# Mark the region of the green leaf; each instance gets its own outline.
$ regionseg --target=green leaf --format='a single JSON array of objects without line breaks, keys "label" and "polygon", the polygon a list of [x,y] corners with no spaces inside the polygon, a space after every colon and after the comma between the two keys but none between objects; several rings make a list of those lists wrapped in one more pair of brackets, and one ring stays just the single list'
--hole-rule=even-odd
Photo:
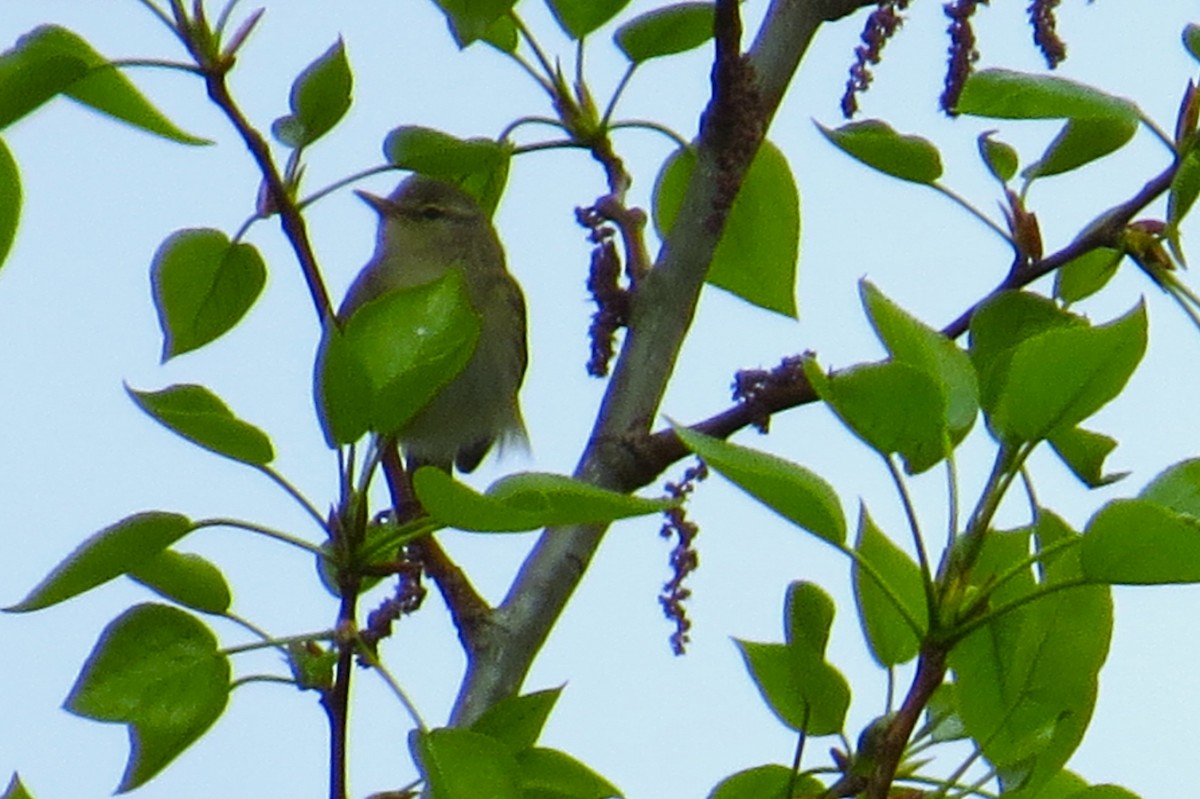
[{"label": "green leaf", "polygon": [[1054,295],[1065,302],[1074,303],[1086,298],[1103,288],[1116,273],[1123,256],[1122,251],[1112,248],[1100,247],[1091,250],[1073,259],[1058,269],[1055,274]]},{"label": "green leaf", "polygon": [[469,727],[474,731],[491,737],[501,742],[515,755],[532,748],[535,744],[562,690],[561,687],[503,699],[490,707]]},{"label": "green leaf", "polygon": [[493,214],[503,193],[513,150],[509,143],[484,138],[460,139],[441,131],[425,127],[408,125],[399,127],[390,132],[384,142],[384,157],[394,166],[458,184],[473,197],[489,215]]},{"label": "green leaf", "polygon": [[175,232],[160,245],[152,260],[151,277],[154,300],[164,338],[162,360],[199,348],[226,333],[240,321],[261,293],[266,279],[266,267],[258,251],[251,245],[243,242],[232,243],[223,232],[211,229],[186,229]]},{"label": "green leaf", "polygon": [[537,747],[528,749],[516,756],[520,771],[521,799],[607,799],[624,796],[617,788],[589,767],[572,757],[558,750]]},{"label": "green leaf", "polygon": [[920,627],[921,635],[928,629],[928,617],[922,576],[919,566],[881,531],[863,507],[860,513],[859,531],[855,547],[858,557],[853,561],[852,578],[857,606],[864,633],[874,657],[885,668],[908,662],[917,656],[920,640],[897,606],[897,602]]},{"label": "green leaf", "polygon": [[49,29],[40,27],[19,39],[15,47],[0,55],[0,130],[22,118],[78,81],[87,74],[89,67],[85,60],[77,56],[37,47],[38,40],[46,35]]},{"label": "green leaf", "polygon": [[[1082,576],[1077,548],[1067,548],[1044,564],[1043,582],[1037,582],[1029,568],[1012,571],[1028,559],[1030,528],[1012,534],[989,533],[971,580],[975,586],[987,586],[1006,573],[1009,577],[993,595],[993,606],[1003,603],[1023,602],[974,631],[949,652],[949,665],[954,671],[960,715],[967,730],[993,765],[1012,776],[1004,782],[1007,793],[1023,786],[1032,795],[1061,769],[1081,740],[1096,702],[1098,674],[1107,654],[1112,628],[1112,600],[1107,586],[1086,586],[1054,591],[1056,585],[1078,582]],[[1078,536],[1053,515],[1042,510],[1036,530],[1041,545]]]},{"label": "green leaf", "polygon": [[573,39],[578,40],[602,26],[628,5],[629,0],[546,0],[556,20],[565,32]]},{"label": "green leaf", "polygon": [[846,539],[846,524],[841,505],[833,488],[819,476],[801,466],[773,455],[720,440],[676,425],[674,430],[686,446],[702,458],[711,467],[766,506],[798,526],[839,548]]},{"label": "green leaf", "polygon": [[1019,161],[1016,150],[1006,143],[992,139],[995,130],[982,133],[976,140],[980,155],[990,173],[1002,184],[1006,184],[1016,173]]},{"label": "green leaf", "polygon": [[292,84],[289,101],[291,114],[277,119],[272,126],[272,133],[278,141],[291,148],[298,148],[312,144],[335,126],[350,108],[353,77],[346,55],[343,41],[339,38],[329,49],[304,69]]},{"label": "green leaf", "polygon": [[614,34],[614,40],[617,46],[632,63],[639,64],[651,59],[687,51],[702,45],[714,36],[715,4],[710,2],[683,2],[659,8],[643,14],[624,24]]},{"label": "green leaf", "polygon": [[1051,329],[1086,326],[1085,320],[1061,309],[1049,299],[1029,292],[1009,291],[1001,293],[987,302],[973,314],[970,324],[970,345],[968,353],[976,369],[979,381],[981,405],[990,412],[995,408],[1013,352],[1017,345],[1034,336]]},{"label": "green leaf", "polygon": [[14,773],[4,793],[0,795],[0,799],[33,799],[33,795],[29,793],[20,779],[18,774]]},{"label": "green leaf", "polygon": [[231,593],[223,574],[214,564],[198,555],[164,549],[129,571],[129,576],[164,597],[196,610],[212,614],[221,614],[227,612],[231,603]]},{"label": "green leaf", "polygon": [[213,633],[192,615],[172,607],[144,603],[130,609],[107,626],[89,657],[63,706],[70,712],[98,721],[128,724],[132,751],[117,792],[129,791],[147,782],[203,734],[223,712],[229,696],[230,661],[219,650]]},{"label": "green leaf", "polygon": [[1172,180],[1168,197],[1168,226],[1176,228],[1189,212],[1200,194],[1200,149],[1192,147],[1181,161]]},{"label": "green leaf", "polygon": [[1035,791],[1011,791],[1006,795],[1022,799],[1074,799],[1078,792],[1087,788],[1087,782],[1074,773],[1064,769],[1050,779]]},{"label": "green leaf", "polygon": [[1113,483],[1127,476],[1127,472],[1104,474],[1103,469],[1105,459],[1117,445],[1117,441],[1109,436],[1076,427],[1060,429],[1049,437],[1049,442],[1056,453],[1076,476],[1090,488],[1096,488]]},{"label": "green leaf", "polygon": [[340,656],[336,647],[324,648],[317,641],[292,641],[287,646],[288,665],[299,689],[331,690],[335,683],[335,669]]},{"label": "green leaf", "polygon": [[1113,501],[1107,504],[1089,521],[1083,541],[1081,557],[1084,572],[1088,579],[1098,582],[1137,585],[1191,583],[1200,582],[1200,518],[1183,514],[1147,499]]},{"label": "green leaf", "polygon": [[673,504],[667,500],[652,500],[608,490],[561,475],[542,473],[518,473],[506,476],[491,485],[482,495],[434,467],[423,467],[413,475],[414,490],[427,512],[441,524],[461,530],[483,532],[524,532],[548,526],[611,522],[619,519],[660,512]]},{"label": "green leaf", "polygon": [[936,742],[942,742],[961,739],[967,737],[958,709],[957,687],[953,681],[945,681],[935,690],[926,707],[927,726],[930,730],[930,738]]},{"label": "green leaf", "polygon": [[329,324],[318,351],[316,385],[320,420],[330,446],[352,443],[369,430],[386,436],[396,433],[462,370],[474,351],[480,328],[479,318],[471,306],[461,269],[455,267],[443,277],[428,283],[389,291],[359,307],[340,330]]},{"label": "green leaf", "polygon": [[205,449],[240,462],[255,466],[263,466],[273,461],[274,453],[270,438],[258,428],[236,417],[218,397],[206,388],[198,385],[184,384],[170,386],[158,392],[142,392],[126,387],[131,399],[148,415],[175,433]]},{"label": "green leaf", "polygon": [[483,796],[492,799],[523,799],[520,783],[520,767],[515,758],[499,741],[480,733],[465,729],[441,728],[425,732],[414,731],[414,752],[428,786],[436,799],[478,799]]},{"label": "green leaf", "polygon": [[1172,465],[1155,477],[1139,494],[1139,498],[1155,502],[1175,512],[1192,516],[1200,519],[1200,459],[1188,459]]},{"label": "green leaf", "polygon": [[1117,117],[1070,119],[1048,147],[1041,159],[1028,167],[1022,174],[1027,180],[1064,173],[1075,169],[1109,154],[1124,146],[1134,135],[1138,126],[1137,118]]},{"label": "green leaf", "polygon": [[945,399],[947,429],[955,440],[963,438],[973,425],[979,406],[979,391],[975,371],[967,354],[938,331],[920,322],[886,297],[872,284],[864,279],[859,284],[862,301],[874,329],[894,361],[911,365],[923,371],[937,384]]},{"label": "green leaf", "polygon": [[1144,354],[1147,338],[1145,309],[1141,303],[1123,317],[1104,326],[1052,329],[1023,341],[1014,348],[990,421],[1001,438],[1010,441],[1036,441],[1044,439],[1060,430],[1072,427],[1090,416],[1119,394]]},{"label": "green leaf", "polygon": [[510,16],[501,16],[492,23],[481,38],[486,42],[502,52],[511,54],[516,52],[519,41],[519,34],[515,23]]},{"label": "green leaf", "polygon": [[192,145],[211,144],[211,141],[193,136],[179,129],[149,103],[125,77],[78,35],[60,26],[43,25],[21,37],[13,48],[0,56],[0,129],[34,110],[53,97],[61,93],[104,114],[169,140]]},{"label": "green leaf", "polygon": [[1185,48],[1190,55],[1199,62],[1200,60],[1200,25],[1190,23],[1184,27],[1182,34],[1182,40]]},{"label": "green leaf", "polygon": [[835,613],[835,606],[830,598],[818,585],[805,581],[793,581],[788,585],[784,610],[784,633],[789,646],[796,646],[805,657],[812,655],[823,656],[828,645],[830,631]]},{"label": "green leaf", "polygon": [[[794,318],[796,314],[795,287],[800,231],[800,203],[799,194],[785,156],[770,141],[764,141],[749,170],[727,217],[725,227],[705,280],[760,307]],[[694,170],[696,158],[693,149],[679,149],[668,158],[659,174],[653,191],[654,221],[660,237],[666,239],[677,217]]]},{"label": "green leaf", "polygon": [[1087,787],[1076,793],[1071,795],[1070,799],[1139,799],[1139,796],[1122,787],[1105,783],[1104,785],[1095,785]]},{"label": "green leaf", "polygon": [[858,365],[829,375],[824,374],[814,359],[806,359],[805,374],[822,400],[826,402],[847,427],[875,451],[885,455],[900,454],[909,473],[921,473],[941,461],[950,449],[946,428],[946,398],[938,385],[924,370],[896,361]]},{"label": "green leaf", "polygon": [[787,644],[770,644],[735,640],[754,681],[765,701],[781,722],[792,729],[812,735],[828,735],[842,731],[850,696],[849,687],[844,677],[824,659],[834,608],[833,602],[821,589],[810,583],[794,582],[789,588],[785,611]]},{"label": "green leaf", "polygon": [[956,113],[991,118],[1016,119],[1119,119],[1136,121],[1139,117],[1137,106],[1129,100],[1111,95],[1089,86],[1055,76],[1037,75],[1001,69],[986,69],[975,72],[967,79],[955,109]]},{"label": "green leaf", "polygon": [[835,129],[826,128],[818,123],[817,127],[829,141],[844,152],[864,164],[885,174],[907,181],[929,185],[935,183],[942,174],[943,169],[939,151],[931,142],[920,137],[900,134],[882,120],[865,120],[847,124]]},{"label": "green leaf", "polygon": [[22,202],[22,193],[18,166],[10,151],[1,138],[0,140],[0,266],[2,266],[12,246],[18,227]]},{"label": "green leaf", "polygon": [[192,521],[182,515],[160,512],[145,512],[130,516],[90,536],[65,559],[20,602],[4,609],[9,612],[24,612],[45,608],[85,592],[134,569],[151,560],[193,529]]},{"label": "green leaf", "polygon": [[373,385],[365,363],[347,335],[335,325],[326,325],[315,364],[314,391],[318,418],[327,442],[331,447],[355,442],[372,429],[376,389]]},{"label": "green leaf", "polygon": [[[770,764],[747,769],[736,773],[721,781],[709,795],[707,799],[792,799],[787,792],[793,778],[792,769],[782,765]],[[795,781],[795,791],[791,796],[817,796],[823,793],[825,787],[812,775],[800,775]]]},{"label": "green leaf", "polygon": [[498,19],[508,14],[517,0],[433,0],[446,16],[448,25],[457,45],[461,49],[486,36]]}]

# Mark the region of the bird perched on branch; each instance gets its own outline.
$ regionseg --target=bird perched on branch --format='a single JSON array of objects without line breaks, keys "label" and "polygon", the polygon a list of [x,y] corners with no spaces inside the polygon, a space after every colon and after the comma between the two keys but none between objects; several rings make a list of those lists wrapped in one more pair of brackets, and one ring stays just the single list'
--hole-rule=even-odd
[{"label": "bird perched on branch", "polygon": [[343,323],[361,306],[391,290],[425,284],[445,276],[452,269],[461,268],[469,301],[481,324],[475,350],[461,372],[437,392],[395,436],[410,463],[435,465],[449,472],[452,463],[462,472],[472,472],[494,444],[527,446],[527,438],[517,396],[527,365],[525,302],[520,287],[506,268],[503,249],[488,215],[468,193],[452,183],[416,174],[404,180],[388,198],[357,192],[380,216],[375,253],[351,285],[337,315]]}]

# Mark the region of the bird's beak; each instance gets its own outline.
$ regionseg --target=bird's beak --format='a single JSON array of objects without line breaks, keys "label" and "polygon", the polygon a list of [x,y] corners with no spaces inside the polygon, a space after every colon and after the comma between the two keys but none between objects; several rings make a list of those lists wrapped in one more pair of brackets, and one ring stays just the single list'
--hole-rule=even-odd
[{"label": "bird's beak", "polygon": [[354,193],[365,202],[381,216],[386,215],[394,211],[395,204],[386,198],[365,191],[357,190]]}]

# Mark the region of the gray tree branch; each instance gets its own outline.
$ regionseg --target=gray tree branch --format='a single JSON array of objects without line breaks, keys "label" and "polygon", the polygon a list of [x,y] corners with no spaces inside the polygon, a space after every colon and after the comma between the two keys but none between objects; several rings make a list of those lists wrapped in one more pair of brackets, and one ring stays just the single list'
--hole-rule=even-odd
[{"label": "gray tree branch", "polygon": [[[698,140],[696,166],[675,225],[654,266],[635,294],[630,325],[589,442],[576,469],[576,477],[617,491],[636,488],[636,457],[628,443],[647,434],[655,417],[692,318],[709,263],[720,238],[724,216],[802,58],[822,22],[838,19],[874,2],[870,0],[773,0],[754,43],[743,59],[736,50],[739,27],[735,0],[718,3],[717,52],[713,73],[714,91]],[[504,601],[484,624],[468,653],[468,667],[451,720],[455,725],[469,724],[494,702],[517,691],[536,655],[584,573],[606,529],[602,526],[576,526],[545,530],[519,572]]]}]

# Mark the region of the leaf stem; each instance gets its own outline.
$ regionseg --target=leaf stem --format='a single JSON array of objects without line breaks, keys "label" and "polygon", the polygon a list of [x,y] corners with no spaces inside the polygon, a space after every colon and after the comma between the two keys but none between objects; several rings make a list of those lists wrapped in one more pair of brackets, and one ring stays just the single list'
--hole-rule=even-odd
[{"label": "leaf stem", "polygon": [[552,98],[556,95],[555,85],[556,72],[550,64],[548,59],[529,30],[515,11],[510,11],[510,15],[521,37],[533,52],[538,62],[545,73],[545,78],[539,77],[530,65],[529,71],[550,94]]},{"label": "leaf stem", "polygon": [[691,147],[690,143],[679,134],[665,125],[646,120],[634,119],[636,120],[625,120],[612,124],[609,128],[610,130],[627,129],[631,128],[651,130],[662,134],[669,138],[681,149],[687,149]]},{"label": "leaf stem", "polygon": [[953,446],[947,452],[946,464],[948,513],[947,526],[947,548],[952,546],[957,537],[960,507],[960,498],[957,465]]},{"label": "leaf stem", "polygon": [[287,533],[253,523],[231,518],[216,517],[202,520],[195,522],[194,529],[223,526],[251,532],[286,543],[322,558],[327,558],[328,554],[319,546]]},{"label": "leaf stem", "polygon": [[1148,128],[1166,147],[1173,156],[1177,155],[1177,148],[1174,138],[1165,131],[1152,119],[1139,111],[1138,115],[1140,122]]},{"label": "leaf stem", "polygon": [[795,795],[796,786],[800,773],[800,769],[807,738],[806,732],[811,708],[810,704],[806,702],[804,708],[802,720],[798,734],[797,744],[794,753],[792,766],[786,790],[786,796],[790,797]]},{"label": "leaf stem", "polygon": [[1197,309],[1200,305],[1200,298],[1183,283],[1172,275],[1168,274],[1163,276],[1162,288],[1188,317],[1194,326],[1200,329],[1200,314],[1197,313]]},{"label": "leaf stem", "polygon": [[575,73],[576,89],[577,93],[585,85],[584,76],[584,47],[585,37],[581,37],[576,41],[575,66]]},{"label": "leaf stem", "polygon": [[[921,569],[928,614],[928,619],[937,619],[937,604],[933,576],[912,499],[896,464],[890,456],[884,455],[883,457],[899,496],[906,516]],[[919,640],[924,633],[918,633]]]},{"label": "leaf stem", "polygon": [[165,25],[174,32],[176,31],[174,21],[164,12],[157,6],[149,0],[136,0],[161,21]]},{"label": "leaf stem", "polygon": [[301,506],[316,523],[321,530],[325,531],[327,527],[326,520],[312,503],[293,485],[279,473],[268,465],[254,465],[255,468],[270,479]]},{"label": "leaf stem", "polygon": [[241,0],[230,0],[222,10],[219,15],[216,23],[213,28],[214,36],[219,40],[223,33],[233,12]]},{"label": "leaf stem", "polygon": [[1031,593],[1002,605],[969,622],[954,633],[955,640],[961,640],[980,628],[994,621],[998,618],[1027,604],[1063,590],[1097,585],[1090,581],[1080,578],[1046,586],[1043,590]]},{"label": "leaf stem", "polygon": [[982,534],[989,525],[1014,476],[1032,449],[1032,445],[1020,446],[1014,451],[1008,444],[1002,444],[997,454],[993,468],[975,509],[969,519],[966,532]]},{"label": "leaf stem", "polygon": [[375,175],[395,171],[396,167],[390,164],[383,164],[356,172],[338,180],[318,190],[312,194],[296,202],[296,210],[302,210],[321,199],[347,186],[365,178]]},{"label": "leaf stem", "polygon": [[310,641],[321,640],[326,641],[331,640],[336,636],[333,630],[324,630],[318,632],[293,635],[222,648],[220,652],[225,655],[233,655],[268,648],[286,648],[287,644],[298,643],[305,643]]},{"label": "leaf stem", "polygon": [[283,684],[292,687],[298,686],[294,678],[265,674],[258,675],[249,675],[238,678],[231,682],[229,688],[230,692],[241,686],[253,683],[262,682]]},{"label": "leaf stem", "polygon": [[[927,799],[937,799],[947,796],[950,789],[959,787],[959,781],[970,767],[982,756],[982,749],[976,744],[971,755],[964,759],[963,763],[955,769],[950,776],[943,780],[928,780],[916,777],[907,777],[910,781],[925,784],[936,784],[939,788],[929,795]],[[978,790],[995,776],[993,772],[990,772],[971,785],[963,786],[959,796],[964,796],[972,795],[986,797],[992,797],[998,795]]]},{"label": "leaf stem", "polygon": [[1043,562],[1047,558],[1061,551],[1081,544],[1081,537],[1063,539],[1028,556],[1005,571],[987,586],[981,588],[979,593],[974,599],[970,607],[965,610],[964,615],[970,617],[976,609],[984,607],[988,599],[1001,587],[1007,582],[1028,572],[1033,565]]},{"label": "leaf stem", "polygon": [[559,119],[550,117],[532,116],[524,116],[508,124],[501,132],[496,140],[503,142],[510,138],[517,129],[523,126],[533,124],[539,124],[549,126],[565,132],[567,132],[565,127]]},{"label": "leaf stem", "polygon": [[1006,242],[1011,245],[1013,241],[1011,234],[988,217],[968,201],[949,188],[937,182],[927,184],[933,189],[957,204],[988,227]]},{"label": "leaf stem", "polygon": [[897,595],[871,563],[862,558],[856,550],[843,544],[833,544],[837,549],[850,558],[857,567],[874,581],[877,586],[889,600],[918,640],[920,640],[925,636],[927,631],[923,628]]},{"label": "leaf stem", "polygon": [[516,52],[505,52],[509,57],[539,85],[546,93],[552,97],[554,96],[554,88],[546,79],[539,75],[531,64],[526,59]]},{"label": "leaf stem", "polygon": [[203,77],[205,71],[197,65],[163,59],[115,59],[108,62],[103,66],[111,67],[117,69],[138,67],[159,68],[185,72],[194,75]]},{"label": "leaf stem", "polygon": [[370,665],[391,689],[421,732],[427,732],[429,728],[419,712],[415,704],[407,694],[403,688],[370,648],[361,644],[361,640],[357,648],[360,657]]},{"label": "leaf stem", "polygon": [[230,611],[226,611],[220,616],[238,625],[264,640],[271,640],[272,636],[246,619]]},{"label": "leaf stem", "polygon": [[605,129],[609,127],[609,123],[619,100],[631,79],[637,67],[637,62],[631,62],[619,81],[610,99],[602,116],[600,124],[601,129]]},{"label": "leaf stem", "polygon": [[514,154],[523,154],[546,150],[565,149],[588,149],[588,145],[576,141],[571,139],[561,139],[514,147]]}]

